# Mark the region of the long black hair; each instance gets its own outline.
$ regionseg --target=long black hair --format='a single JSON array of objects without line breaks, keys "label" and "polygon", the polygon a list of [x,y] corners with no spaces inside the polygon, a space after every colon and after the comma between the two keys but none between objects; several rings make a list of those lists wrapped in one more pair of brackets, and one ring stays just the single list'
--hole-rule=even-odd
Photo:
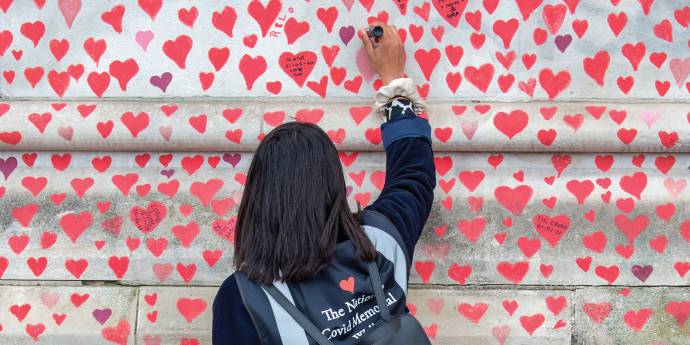
[{"label": "long black hair", "polygon": [[365,260],[375,259],[376,250],[359,224],[360,204],[356,213],[352,213],[346,200],[346,187],[342,168],[335,145],[320,127],[312,123],[289,122],[277,127],[264,137],[256,150],[248,171],[244,190],[237,217],[234,265],[236,270],[241,271],[252,281],[269,284],[276,280],[294,282],[314,277],[327,266],[332,257],[336,243],[343,239],[349,239],[355,247],[358,256]]}]

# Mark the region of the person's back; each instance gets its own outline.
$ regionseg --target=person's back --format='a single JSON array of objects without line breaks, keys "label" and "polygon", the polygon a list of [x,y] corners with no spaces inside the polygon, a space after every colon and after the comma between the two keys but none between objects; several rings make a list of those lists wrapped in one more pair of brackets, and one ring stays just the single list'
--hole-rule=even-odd
[{"label": "person's back", "polygon": [[355,343],[381,318],[367,264],[371,260],[375,260],[383,287],[386,303],[392,315],[408,312],[406,305],[407,284],[413,250],[431,210],[436,179],[428,120],[417,116],[424,108],[410,79],[403,78],[404,52],[395,28],[381,24],[387,33],[379,41],[360,36],[384,84],[391,86],[377,93],[377,104],[386,120],[381,126],[383,143],[386,154],[386,180],[380,195],[373,203],[354,215],[349,210],[343,173],[335,146],[319,126],[292,122],[281,125],[267,135],[257,149],[248,172],[243,198],[238,212],[235,263],[237,271],[222,283],[213,305],[213,344],[317,344],[300,325],[264,288],[272,284],[314,324],[320,333],[335,344]]}]

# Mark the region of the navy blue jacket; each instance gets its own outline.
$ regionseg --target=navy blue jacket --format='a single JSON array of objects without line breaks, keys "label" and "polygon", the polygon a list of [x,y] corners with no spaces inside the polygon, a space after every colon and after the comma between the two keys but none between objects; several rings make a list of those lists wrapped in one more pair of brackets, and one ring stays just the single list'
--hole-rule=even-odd
[{"label": "navy blue jacket", "polygon": [[[386,178],[384,186],[378,198],[364,209],[374,210],[389,218],[398,230],[410,256],[410,258],[431,210],[436,179],[429,125],[427,120],[408,112],[407,116],[395,117],[381,125],[382,137],[386,155]],[[250,316],[241,299],[235,276],[231,275],[222,284],[213,303],[213,322],[212,341],[214,345],[255,345],[260,343]]]}]

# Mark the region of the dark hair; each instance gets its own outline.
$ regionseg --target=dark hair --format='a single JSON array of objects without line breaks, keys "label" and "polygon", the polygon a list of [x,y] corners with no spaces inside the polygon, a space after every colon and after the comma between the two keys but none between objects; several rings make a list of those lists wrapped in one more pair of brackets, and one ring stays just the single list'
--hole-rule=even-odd
[{"label": "dark hair", "polygon": [[377,252],[359,224],[360,204],[355,215],[351,212],[347,202],[345,182],[341,164],[334,143],[319,126],[310,123],[288,122],[273,129],[262,141],[255,152],[247,174],[246,182],[237,217],[234,266],[252,281],[269,284],[278,279],[285,282],[294,282],[314,277],[330,262],[338,239],[350,239],[361,259],[373,260]]}]

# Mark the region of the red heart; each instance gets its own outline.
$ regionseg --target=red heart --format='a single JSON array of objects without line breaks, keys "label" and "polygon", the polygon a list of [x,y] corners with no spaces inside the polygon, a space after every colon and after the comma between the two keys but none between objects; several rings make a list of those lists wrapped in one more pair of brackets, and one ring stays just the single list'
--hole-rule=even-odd
[{"label": "red heart", "polygon": [[191,28],[193,28],[193,26],[198,16],[198,11],[196,7],[192,6],[190,9],[180,8],[178,12],[178,18],[182,23]]},{"label": "red heart", "polygon": [[113,29],[118,33],[122,33],[122,19],[124,15],[125,11],[125,6],[120,4],[115,6],[109,11],[103,12],[101,15],[101,19],[106,23],[112,26]]},{"label": "red heart", "polygon": [[618,14],[610,13],[607,18],[608,23],[611,30],[614,34],[614,36],[618,37],[623,29],[624,29],[627,23],[628,18],[625,12],[621,12]]},{"label": "red heart", "polygon": [[319,20],[323,23],[326,28],[328,33],[331,33],[333,28],[334,23],[338,15],[338,8],[333,6],[328,8],[321,8],[317,9],[317,16]]},{"label": "red heart", "polygon": [[414,55],[415,59],[419,65],[427,81],[429,81],[434,69],[440,60],[441,54],[439,50],[435,48],[428,50],[428,51],[420,48],[415,51]]},{"label": "red heart", "polygon": [[138,0],[138,5],[149,15],[152,20],[155,20],[155,18],[162,6],[163,2],[162,0]]},{"label": "red heart", "polygon": [[506,21],[500,19],[493,23],[493,32],[502,39],[504,48],[508,49],[513,38],[518,29],[519,23],[517,19],[513,18]]},{"label": "red heart", "polygon": [[285,23],[284,27],[288,45],[293,43],[299,38],[304,35],[309,31],[310,27],[308,21],[304,21],[300,22],[293,17],[290,17]]},{"label": "red heart", "polygon": [[423,283],[427,284],[432,276],[435,265],[434,261],[416,261],[415,264],[415,271],[417,272]]},{"label": "red heart", "polygon": [[473,305],[466,303],[460,303],[457,307],[458,312],[474,324],[477,325],[487,310],[489,305],[485,303],[476,303]]},{"label": "red heart", "polygon": [[459,178],[461,182],[470,192],[474,192],[479,185],[483,180],[485,176],[484,172],[480,171],[461,171],[459,174]]},{"label": "red heart", "polygon": [[355,280],[354,277],[350,276],[345,280],[341,280],[339,283],[339,287],[344,291],[351,292],[349,293],[354,293],[355,284]]},{"label": "red heart", "polygon": [[120,87],[122,91],[126,91],[128,82],[138,73],[139,67],[137,63],[134,59],[131,58],[124,61],[118,61],[116,60],[112,62],[109,67],[109,71],[112,76],[118,80]]},{"label": "red heart", "polygon": [[481,217],[477,217],[471,220],[461,219],[457,224],[458,230],[469,240],[474,244],[476,244],[479,237],[484,230],[486,224],[486,220],[482,215]]},{"label": "red heart", "polygon": [[188,55],[192,48],[193,42],[192,38],[186,35],[180,35],[174,40],[167,40],[163,45],[162,49],[166,56],[176,63],[179,68],[184,69],[186,68],[186,60]]},{"label": "red heart", "polygon": [[92,225],[93,221],[93,217],[89,211],[84,211],[78,214],[74,213],[70,213],[65,215],[60,218],[60,224],[63,230],[67,235],[71,239],[72,243],[76,243],[76,241],[81,235],[84,231]]},{"label": "red heart", "polygon": [[260,27],[262,32],[262,36],[266,37],[269,29],[278,16],[281,10],[282,6],[282,0],[270,0],[265,7],[261,1],[254,1],[250,2],[247,8],[248,12],[252,18],[256,20]]},{"label": "red heart", "polygon": [[615,224],[618,229],[625,235],[628,240],[628,243],[633,244],[638,236],[646,229],[649,224],[649,218],[645,215],[639,215],[633,219],[629,219],[626,215],[622,214],[618,214],[615,218]]},{"label": "red heart", "polygon": [[224,33],[231,38],[233,37],[233,30],[235,23],[237,19],[237,14],[235,10],[231,6],[227,6],[223,8],[222,12],[213,12],[212,19],[212,23],[215,28]]},{"label": "red heart", "polygon": [[536,230],[554,249],[563,236],[568,232],[570,224],[570,218],[566,215],[560,215],[552,217],[542,214],[538,214],[533,217],[533,225]]},{"label": "red heart", "polygon": [[529,121],[529,117],[524,111],[520,110],[514,110],[509,113],[503,112],[498,112],[494,117],[493,122],[496,128],[500,131],[510,139],[525,129]]},{"label": "red heart", "polygon": [[200,315],[207,309],[207,304],[205,300],[198,298],[188,298],[184,297],[178,299],[176,305],[177,309],[182,316],[190,323]]},{"label": "red heart", "polygon": [[213,66],[216,71],[220,71],[220,69],[224,66],[228,59],[230,54],[230,49],[227,47],[219,48],[213,47],[208,50],[208,57]]},{"label": "red heart", "polygon": [[595,274],[608,282],[609,286],[610,285],[618,278],[619,274],[619,270],[618,266],[614,265],[612,265],[608,267],[602,266],[597,266],[595,269]]},{"label": "red heart", "polygon": [[152,233],[160,223],[167,215],[167,207],[159,202],[150,202],[146,208],[135,206],[130,209],[130,220],[139,230],[145,234]]},{"label": "red heart", "polygon": [[597,52],[593,58],[587,56],[583,61],[584,69],[587,74],[588,75],[597,82],[598,85],[603,86],[604,84],[605,73],[609,66],[610,58],[609,54],[606,50],[602,50]]},{"label": "red heart", "polygon": [[620,184],[621,188],[628,193],[634,196],[639,200],[641,199],[641,194],[646,187],[647,183],[647,175],[643,172],[637,172],[630,176],[625,176],[621,177]]},{"label": "red heart", "polygon": [[110,75],[106,72],[99,73],[97,72],[92,72],[87,76],[87,81],[91,89],[96,95],[97,97],[101,97],[107,89],[110,83]]},{"label": "red heart", "polygon": [[573,30],[576,34],[578,38],[582,38],[586,32],[588,28],[588,21],[584,19],[579,19],[577,20],[573,20],[572,25]]},{"label": "red heart", "polygon": [[624,315],[623,318],[626,324],[634,331],[638,331],[642,330],[649,319],[653,314],[653,310],[648,308],[643,308],[638,311],[632,310],[627,311]]},{"label": "red heart", "polygon": [[448,274],[449,278],[461,284],[465,284],[466,279],[468,278],[472,271],[472,267],[469,265],[459,265],[453,262],[448,270]]},{"label": "red heart", "polygon": [[33,42],[34,47],[37,47],[38,43],[44,35],[45,31],[45,26],[43,22],[39,21],[32,22],[34,23],[29,22],[23,23],[20,28],[21,33],[28,39]]},{"label": "red heart", "polygon": [[607,238],[604,232],[600,231],[595,232],[583,237],[583,243],[585,247],[595,252],[599,253],[603,253],[607,242]]},{"label": "red heart", "polygon": [[494,73],[494,67],[491,63],[487,63],[482,65],[478,68],[471,66],[467,66],[464,70],[464,74],[467,79],[478,89],[484,93],[487,91],[493,77]]},{"label": "red heart", "polygon": [[567,10],[566,6],[562,4],[556,5],[548,5],[544,6],[543,11],[543,18],[548,30],[552,35],[556,34],[562,25]]},{"label": "red heart", "polygon": [[519,9],[522,15],[523,20],[526,21],[530,16],[541,4],[543,0],[516,0]]},{"label": "red heart", "polygon": [[533,239],[529,239],[529,238],[525,236],[521,236],[517,242],[518,246],[526,257],[531,257],[540,249],[541,245],[541,241],[537,238]]},{"label": "red heart", "polygon": [[119,321],[117,325],[112,327],[106,327],[101,330],[101,334],[103,338],[109,341],[119,345],[125,345],[128,343],[128,339],[131,332],[131,326],[127,320],[124,319]]},{"label": "red heart", "polygon": [[602,303],[585,303],[582,307],[582,311],[587,315],[588,315],[591,320],[599,324],[601,324],[605,321],[609,314],[612,309],[612,303],[604,302]]},{"label": "red heart", "polygon": [[673,43],[673,38],[672,25],[669,19],[665,19],[654,26],[653,31],[656,36],[661,39]]},{"label": "red heart", "polygon": [[496,267],[498,272],[506,279],[514,284],[519,284],[527,273],[529,269],[529,262],[520,262],[512,263],[503,261],[505,262],[499,262]]},{"label": "red heart", "polygon": [[279,58],[279,62],[281,69],[297,83],[301,87],[302,87],[314,68],[318,56],[312,51],[305,51],[294,54],[287,52],[282,53]]},{"label": "red heart", "polygon": [[267,65],[265,59],[260,55],[254,58],[246,54],[241,58],[239,65],[240,71],[244,77],[246,85],[248,90],[251,90],[255,81],[266,71]]},{"label": "red heart", "polygon": [[556,74],[554,74],[552,70],[548,68],[544,68],[539,74],[539,80],[540,84],[544,89],[547,93],[550,99],[557,97],[560,93],[568,87],[571,79],[570,73],[566,70],[561,71]]}]

